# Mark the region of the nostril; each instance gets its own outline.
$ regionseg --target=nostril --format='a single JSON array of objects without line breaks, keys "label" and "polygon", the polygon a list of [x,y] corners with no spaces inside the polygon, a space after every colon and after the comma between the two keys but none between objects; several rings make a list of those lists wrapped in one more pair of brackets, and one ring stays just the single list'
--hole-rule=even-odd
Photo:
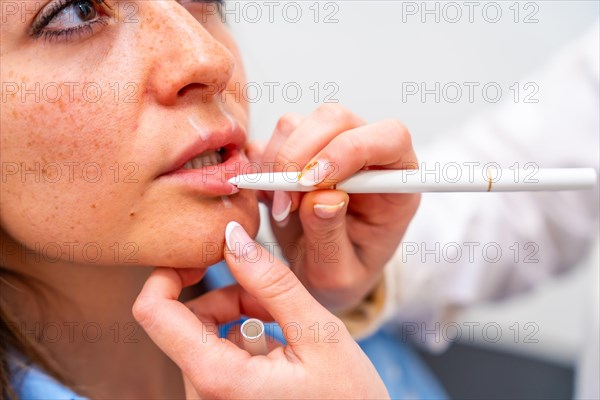
[{"label": "nostril", "polygon": [[187,93],[195,90],[206,91],[209,86],[205,84],[199,83],[192,83],[187,85],[178,91],[177,95],[179,96],[183,96]]}]

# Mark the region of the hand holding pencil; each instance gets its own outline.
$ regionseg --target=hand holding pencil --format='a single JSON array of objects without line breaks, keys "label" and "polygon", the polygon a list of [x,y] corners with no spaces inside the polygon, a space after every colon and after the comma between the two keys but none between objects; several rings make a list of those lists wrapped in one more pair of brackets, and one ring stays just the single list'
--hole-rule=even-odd
[{"label": "hand holding pencil", "polygon": [[411,135],[401,122],[389,119],[369,124],[345,108],[332,104],[322,106],[310,115],[287,114],[281,117],[269,142],[262,145],[255,142],[248,147],[248,155],[252,165],[230,181],[240,189],[253,189],[271,212],[271,226],[278,242],[283,249],[298,249],[296,253],[284,254],[299,279],[321,303],[334,310],[350,309],[364,299],[380,282],[383,268],[397,248],[418,206],[421,192],[487,192],[535,190],[576,190],[594,187],[597,173],[590,169],[497,169],[483,164],[480,169],[459,168],[455,171],[449,168],[437,175],[418,160],[412,145]]}]

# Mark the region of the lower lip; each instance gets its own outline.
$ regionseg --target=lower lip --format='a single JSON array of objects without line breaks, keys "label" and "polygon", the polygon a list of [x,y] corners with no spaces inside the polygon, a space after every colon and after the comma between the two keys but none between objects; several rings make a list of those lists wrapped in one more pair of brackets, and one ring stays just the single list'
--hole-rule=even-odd
[{"label": "lower lip", "polygon": [[173,182],[184,185],[200,193],[210,196],[219,196],[235,194],[239,191],[235,186],[228,182],[228,179],[240,175],[249,162],[245,155],[238,150],[234,150],[229,156],[225,162],[216,165],[206,166],[200,169],[185,169],[181,168],[159,177],[159,179]]}]

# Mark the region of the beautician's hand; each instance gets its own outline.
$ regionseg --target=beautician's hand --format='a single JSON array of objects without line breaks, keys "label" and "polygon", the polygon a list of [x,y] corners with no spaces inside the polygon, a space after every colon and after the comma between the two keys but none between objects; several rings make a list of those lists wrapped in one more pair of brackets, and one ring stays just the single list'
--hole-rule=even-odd
[{"label": "beautician's hand", "polygon": [[[209,293],[189,302],[185,305],[177,300],[183,287],[197,281],[201,276],[192,271],[157,268],[150,276],[133,306],[133,314],[154,342],[181,368],[185,378],[188,397],[219,398],[389,398],[386,389],[372,364],[351,337],[342,322],[312,298],[290,269],[253,241],[241,226],[230,222],[227,242],[226,261],[239,284]],[[274,318],[282,328],[288,344],[273,350],[266,356],[252,356],[229,341],[217,338],[214,325],[238,319],[242,314],[263,319]]]},{"label": "beautician's hand", "polygon": [[[286,258],[301,281],[320,302],[330,309],[340,311],[357,305],[372,289],[381,277],[383,267],[397,248],[419,204],[420,196],[416,194],[349,194],[336,190],[322,190],[309,193],[259,192],[259,198],[271,208],[273,230]],[[313,170],[304,169],[302,175],[306,180],[320,182],[317,187],[327,188],[363,169],[417,169],[417,161],[408,131],[399,121],[389,120],[369,124],[339,105],[323,105],[306,118],[293,114],[285,114],[279,121],[268,145],[250,144],[248,154],[251,160],[260,163],[264,172],[294,171],[309,166],[315,166]]]}]

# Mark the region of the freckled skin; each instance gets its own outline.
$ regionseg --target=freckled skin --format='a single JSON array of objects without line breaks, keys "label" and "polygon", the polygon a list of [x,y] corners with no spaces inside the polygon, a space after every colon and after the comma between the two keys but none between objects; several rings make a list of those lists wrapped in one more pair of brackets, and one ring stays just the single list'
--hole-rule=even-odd
[{"label": "freckled skin", "polygon": [[[94,35],[57,41],[34,40],[27,35],[28,25],[15,18],[1,25],[2,60],[1,81],[22,84],[31,92],[39,83],[39,99],[32,93],[7,94],[2,104],[0,149],[3,172],[0,193],[0,213],[2,237],[30,248],[50,242],[96,243],[103,248],[102,264],[115,264],[111,248],[116,242],[121,247],[133,242],[137,247],[136,264],[150,266],[195,267],[210,266],[222,258],[225,225],[231,220],[237,220],[253,234],[258,227],[257,200],[249,190],[230,197],[232,207],[227,209],[220,198],[201,197],[156,180],[170,165],[164,164],[176,156],[184,144],[191,144],[198,135],[186,120],[192,114],[196,121],[225,124],[224,110],[246,128],[248,121],[247,102],[235,103],[235,96],[227,96],[225,104],[219,96],[207,96],[203,91],[204,85],[227,84],[227,90],[234,90],[236,82],[245,83],[239,54],[229,33],[218,15],[202,15],[203,5],[190,4],[188,10],[173,1],[140,1],[137,8],[138,24],[111,20],[107,26],[96,26]],[[7,162],[18,166],[18,173],[8,175]],[[73,263],[86,263],[79,251]],[[61,96],[56,99],[57,87],[61,89]],[[22,168],[33,171],[23,176]],[[129,9],[121,12],[121,17],[129,14]],[[217,252],[208,243],[218,245]]]}]

